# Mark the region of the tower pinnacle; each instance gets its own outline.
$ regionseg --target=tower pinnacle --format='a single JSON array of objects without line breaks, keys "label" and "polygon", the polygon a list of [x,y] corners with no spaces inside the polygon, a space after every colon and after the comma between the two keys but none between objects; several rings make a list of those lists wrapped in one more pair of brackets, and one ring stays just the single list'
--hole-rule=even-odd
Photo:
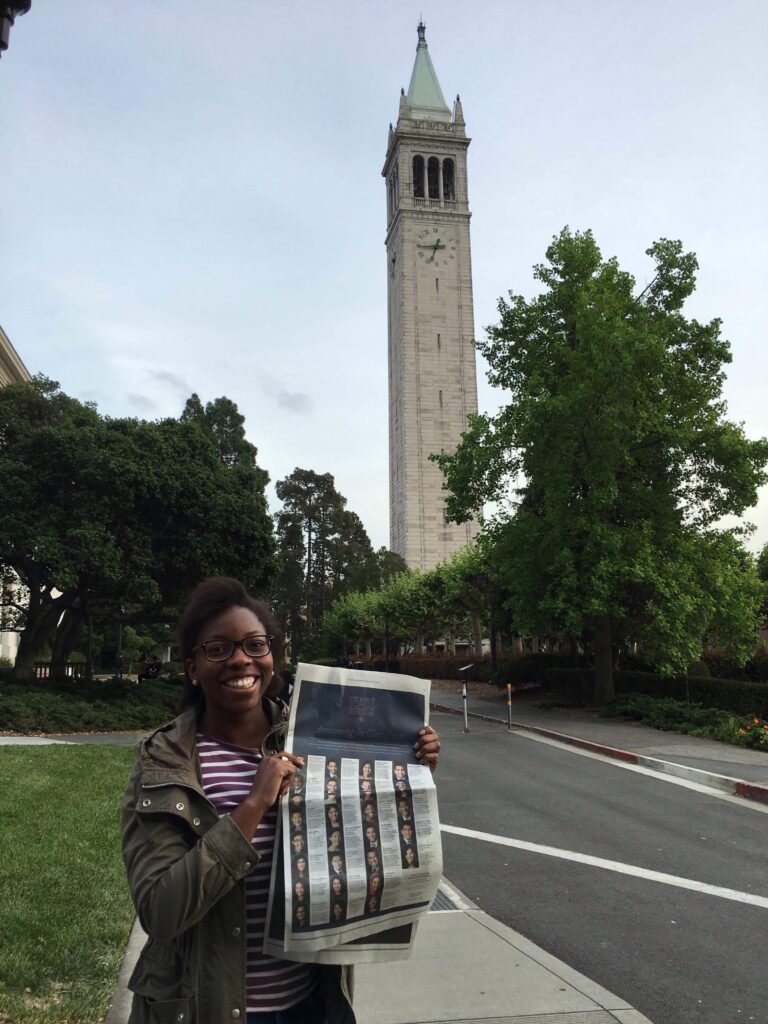
[{"label": "tower pinnacle", "polygon": [[421,20],[417,28],[418,40],[415,60],[407,96],[408,107],[411,119],[450,122],[451,112],[445,100],[433,65],[428,50],[425,33],[427,29]]}]

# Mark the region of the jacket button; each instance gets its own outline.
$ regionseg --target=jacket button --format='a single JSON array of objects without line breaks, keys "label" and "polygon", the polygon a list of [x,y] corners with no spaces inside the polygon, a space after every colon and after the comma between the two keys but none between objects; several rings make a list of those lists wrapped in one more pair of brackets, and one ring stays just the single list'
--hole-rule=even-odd
[{"label": "jacket button", "polygon": [[185,1016],[183,1012],[180,1012],[176,1017],[176,1021],[180,1024],[183,1022]]},{"label": "jacket button", "polygon": [[237,1020],[235,1019],[239,1019],[241,1014],[239,1009],[236,1008],[231,1011],[231,1018]]},{"label": "jacket button", "polygon": [[243,865],[243,869],[246,871],[250,871],[252,864],[251,862],[246,860]]},{"label": "jacket button", "polygon": [[241,932],[241,931],[240,927],[234,927],[232,933],[232,935],[236,938],[240,936]]},{"label": "jacket button", "polygon": [[148,797],[142,801],[142,805],[143,807],[147,807],[151,805],[151,801]]},{"label": "jacket button", "polygon": [[176,804],[176,808],[179,812],[180,811],[184,810],[184,806],[185,806],[183,802],[179,802]]},{"label": "jacket button", "polygon": [[196,817],[193,820],[193,825],[198,826],[200,825],[200,819]]}]

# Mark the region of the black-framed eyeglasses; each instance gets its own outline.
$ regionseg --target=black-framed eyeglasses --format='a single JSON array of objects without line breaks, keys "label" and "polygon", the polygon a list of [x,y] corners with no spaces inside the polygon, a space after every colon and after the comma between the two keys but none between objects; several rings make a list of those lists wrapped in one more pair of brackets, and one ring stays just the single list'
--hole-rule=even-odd
[{"label": "black-framed eyeglasses", "polygon": [[256,658],[265,657],[270,651],[274,637],[266,635],[252,635],[238,641],[228,640],[213,640],[199,644],[194,650],[202,649],[207,660],[211,662],[219,662],[228,660],[234,652],[236,647],[240,647],[248,657]]}]

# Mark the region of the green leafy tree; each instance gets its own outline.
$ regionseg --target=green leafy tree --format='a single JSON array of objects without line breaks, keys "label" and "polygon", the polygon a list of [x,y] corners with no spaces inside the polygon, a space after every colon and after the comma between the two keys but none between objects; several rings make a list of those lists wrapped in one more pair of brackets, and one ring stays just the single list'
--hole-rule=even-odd
[{"label": "green leafy tree", "polygon": [[293,473],[276,484],[276,494],[284,505],[275,517],[277,532],[279,569],[274,596],[275,605],[289,635],[292,654],[296,656],[306,638],[321,627],[325,613],[335,598],[351,589],[359,567],[367,564],[374,554],[369,539],[360,518],[346,507],[346,499],[338,492],[332,475],[296,468]]},{"label": "green leafy tree", "polygon": [[54,669],[63,667],[91,608],[128,620],[161,613],[172,614],[186,592],[202,577],[220,573],[236,575],[250,588],[264,590],[274,569],[272,528],[264,493],[267,476],[256,464],[256,449],[238,441],[236,457],[223,449],[207,425],[169,419],[155,423],[100,417],[95,409],[63,394],[55,383],[39,378],[29,384],[8,386],[0,391],[0,566],[8,586],[2,591],[7,620],[22,632],[15,670],[18,678],[30,678],[36,651],[50,641]]},{"label": "green leafy tree", "polygon": [[[566,228],[549,246],[546,263],[534,269],[542,293],[530,301],[515,295],[499,302],[500,321],[477,346],[489,363],[490,384],[506,390],[508,401],[496,416],[474,416],[456,453],[435,457],[446,475],[449,517],[462,523],[487,502],[502,503],[494,525],[497,549],[516,588],[507,598],[513,620],[535,633],[553,628],[591,642],[595,660],[597,701],[612,699],[613,643],[630,629],[659,655],[665,669],[683,668],[713,619],[684,612],[692,580],[678,588],[686,557],[712,558],[713,546],[691,538],[705,537],[723,515],[740,515],[755,502],[768,456],[768,442],[747,440],[741,427],[727,420],[722,395],[723,367],[732,357],[717,320],[703,324],[682,315],[682,304],[695,288],[696,258],[675,241],[660,240],[647,251],[656,266],[650,283],[638,293],[634,280],[614,259],[604,260],[590,232],[572,234]],[[729,545],[717,549],[722,559]]]}]

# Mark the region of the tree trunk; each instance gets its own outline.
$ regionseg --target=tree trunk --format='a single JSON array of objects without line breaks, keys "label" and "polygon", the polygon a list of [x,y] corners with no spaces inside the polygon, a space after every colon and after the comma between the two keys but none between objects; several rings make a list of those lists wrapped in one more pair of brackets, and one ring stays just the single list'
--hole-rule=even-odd
[{"label": "tree trunk", "polygon": [[61,614],[64,595],[57,598],[43,602],[42,595],[33,593],[30,588],[30,603],[25,627],[20,633],[18,650],[14,666],[13,677],[15,681],[26,681],[34,678],[34,662],[38,650],[50,637]]},{"label": "tree trunk", "polygon": [[365,640],[365,649],[366,657],[370,660],[372,657],[372,648],[370,639]]},{"label": "tree trunk", "polygon": [[59,621],[51,648],[52,648],[51,676],[55,678],[65,678],[68,659],[75,646],[79,630],[84,618],[83,610],[79,607],[74,607],[66,610]]},{"label": "tree trunk", "polygon": [[613,676],[613,662],[611,636],[611,622],[609,614],[595,617],[593,630],[595,665],[595,680],[594,699],[596,704],[603,705],[610,703],[615,699]]},{"label": "tree trunk", "polygon": [[451,655],[455,655],[455,639],[452,631],[446,631],[445,636],[445,642],[446,652]]},{"label": "tree trunk", "polygon": [[415,640],[415,653],[420,656],[423,656],[425,652],[424,635],[423,633],[417,633]]},{"label": "tree trunk", "polygon": [[491,681],[495,683],[497,676],[498,669],[497,640],[497,631],[495,623],[492,618],[490,625],[490,648],[491,670]]},{"label": "tree trunk", "polygon": [[470,615],[471,627],[472,631],[474,655],[477,657],[482,657],[482,633],[479,612],[473,611]]}]

